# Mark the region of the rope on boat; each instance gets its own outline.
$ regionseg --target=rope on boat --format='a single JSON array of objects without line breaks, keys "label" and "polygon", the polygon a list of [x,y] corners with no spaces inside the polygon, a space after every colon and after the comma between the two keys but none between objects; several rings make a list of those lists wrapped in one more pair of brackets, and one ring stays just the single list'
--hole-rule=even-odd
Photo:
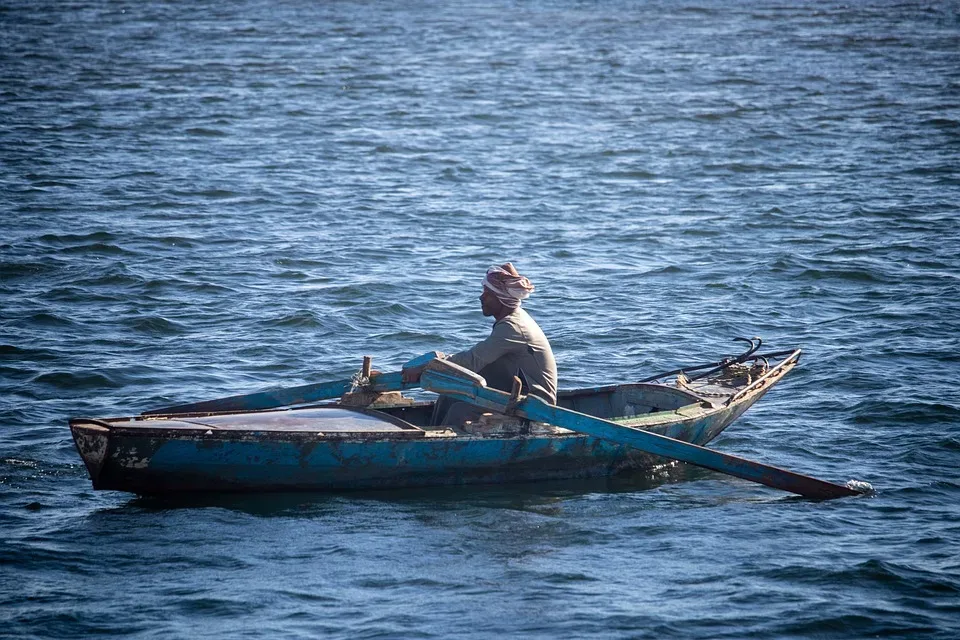
[{"label": "rope on boat", "polygon": [[750,345],[749,349],[742,354],[732,359],[728,358],[726,362],[714,368],[691,378],[691,380],[695,380],[703,378],[717,371],[721,371],[735,364],[739,364],[744,362],[758,350],[762,344],[762,339],[759,337],[750,338],[736,337],[732,339],[736,341],[746,342]]},{"label": "rope on boat", "polygon": [[693,371],[709,370],[691,378],[688,380],[696,380],[722,370],[732,365],[741,363],[758,358],[769,358],[792,353],[792,350],[759,355],[754,355],[762,344],[762,339],[758,337],[750,338],[735,337],[734,341],[748,342],[750,346],[746,351],[738,356],[730,356],[716,362],[711,363],[687,366],[643,379],[638,381],[638,383],[654,382],[667,377],[680,374],[685,375]]},{"label": "rope on boat", "polygon": [[[725,383],[729,383],[737,385],[728,392],[711,392],[699,388],[689,383],[703,377],[690,378],[682,373],[676,375],[676,386],[687,390],[701,397],[726,398],[731,397],[736,394],[742,389],[751,385],[754,381],[754,375],[762,376],[768,371],[769,367],[768,361],[761,356],[753,366],[747,367],[740,363],[732,362],[721,370],[721,374],[715,379],[708,382],[719,387]],[[741,380],[744,376],[746,379],[745,383]]]},{"label": "rope on boat", "polygon": [[370,381],[369,377],[363,375],[363,371],[358,371],[353,374],[350,380],[350,387],[349,392],[355,392],[361,390],[369,385]]},{"label": "rope on boat", "polygon": [[351,393],[363,390],[371,384],[372,368],[371,370],[372,360],[371,356],[364,356],[363,363],[360,370],[353,374],[350,380],[351,386],[347,393]]}]

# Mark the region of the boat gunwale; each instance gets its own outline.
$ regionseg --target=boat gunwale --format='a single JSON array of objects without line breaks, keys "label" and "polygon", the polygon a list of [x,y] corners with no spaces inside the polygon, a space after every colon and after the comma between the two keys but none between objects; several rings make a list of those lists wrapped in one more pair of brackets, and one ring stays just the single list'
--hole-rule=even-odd
[{"label": "boat gunwale", "polygon": [[[113,430],[124,430],[127,424],[141,424],[149,422],[162,422],[175,420],[186,422],[193,419],[239,415],[278,413],[311,409],[338,409],[355,412],[377,418],[401,428],[405,431],[425,430],[420,427],[395,416],[380,411],[376,408],[345,405],[334,403],[318,403],[309,405],[255,410],[235,410],[219,412],[196,412],[177,414],[155,414],[101,418],[72,417],[68,420],[71,428],[77,423],[90,423]],[[216,426],[198,423],[197,429],[180,428],[175,430],[188,433],[197,431],[230,432],[236,433],[250,431],[260,433],[268,432],[285,433],[293,433],[293,431],[255,429],[223,429]],[[136,427],[128,430],[140,433],[151,430],[168,432],[174,430],[169,428]],[[412,404],[396,405],[396,407],[429,406],[430,401]],[[315,430],[299,430],[304,433],[316,433],[322,429]]]},{"label": "boat gunwale", "polygon": [[640,382],[629,382],[627,383],[616,383],[578,389],[560,390],[557,394],[558,400],[561,398],[575,398],[579,396],[601,393],[614,392],[619,389],[628,388],[635,388],[652,387],[662,389],[667,389],[690,398],[691,404],[695,404],[705,399],[688,390],[673,385],[662,383]]},{"label": "boat gunwale", "polygon": [[[574,431],[530,434],[517,433],[472,434],[420,427],[388,413],[367,407],[351,407],[330,403],[290,408],[279,408],[249,411],[206,412],[183,414],[144,415],[113,418],[71,418],[68,423],[72,431],[88,425],[109,429],[109,436],[129,437],[162,438],[170,440],[264,441],[267,435],[270,442],[333,441],[357,441],[361,442],[423,440],[509,439],[591,437]],[[195,429],[162,427],[163,421],[175,418],[204,417],[293,411],[318,408],[342,408],[373,416],[401,427],[400,431],[363,432],[353,431],[328,432],[321,429],[313,430],[220,429],[213,426],[199,426]],[[621,426],[651,430],[659,427],[698,421],[755,401],[756,397],[773,386],[798,363],[801,350],[797,349],[756,380],[733,392],[726,402],[714,402],[691,391],[662,383],[625,383],[561,392],[561,395],[593,392],[614,391],[625,387],[652,386],[679,392],[696,398],[695,402],[670,410],[636,416],[609,418]],[[142,426],[149,422],[161,423],[154,427]],[[696,408],[685,415],[679,412]],[[139,425],[129,428],[127,424]]]},{"label": "boat gunwale", "polygon": [[731,406],[736,403],[739,399],[747,395],[753,391],[765,387],[770,380],[778,380],[782,375],[790,370],[797,364],[802,353],[802,349],[797,348],[758,378],[738,391],[732,394],[725,402],[725,406]]}]

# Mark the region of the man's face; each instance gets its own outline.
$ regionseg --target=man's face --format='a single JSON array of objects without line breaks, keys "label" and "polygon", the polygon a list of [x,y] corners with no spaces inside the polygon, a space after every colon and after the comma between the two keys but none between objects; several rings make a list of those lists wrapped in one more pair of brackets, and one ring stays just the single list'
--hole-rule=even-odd
[{"label": "man's face", "polygon": [[482,312],[484,316],[494,316],[502,309],[502,305],[496,295],[484,286],[480,299]]}]

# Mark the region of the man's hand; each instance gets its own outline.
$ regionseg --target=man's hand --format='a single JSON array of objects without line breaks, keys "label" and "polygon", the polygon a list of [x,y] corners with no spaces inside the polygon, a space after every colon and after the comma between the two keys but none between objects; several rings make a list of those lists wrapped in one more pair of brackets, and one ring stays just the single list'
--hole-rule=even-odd
[{"label": "man's hand", "polygon": [[422,373],[427,365],[423,365],[416,367],[402,370],[401,374],[403,383],[414,383],[418,382]]},{"label": "man's hand", "polygon": [[429,363],[435,359],[443,359],[447,356],[441,352],[433,351],[416,358],[407,363],[409,366],[405,366],[401,372],[402,383],[410,384],[418,382],[422,373]]}]

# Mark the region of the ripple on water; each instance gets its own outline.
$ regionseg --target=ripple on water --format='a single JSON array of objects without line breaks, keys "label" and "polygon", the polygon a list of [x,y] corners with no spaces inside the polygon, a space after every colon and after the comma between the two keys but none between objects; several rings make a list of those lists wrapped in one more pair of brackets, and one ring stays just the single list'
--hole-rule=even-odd
[{"label": "ripple on water", "polygon": [[284,315],[267,321],[266,324],[270,326],[283,328],[284,327],[303,329],[318,328],[324,327],[327,324],[316,314],[309,310],[300,310],[290,314]]},{"label": "ripple on water", "polygon": [[101,243],[111,243],[121,238],[113,233],[105,231],[96,231],[84,234],[59,234],[49,233],[40,235],[37,239],[42,242],[58,246],[65,245],[77,245]]},{"label": "ripple on water", "polygon": [[32,260],[16,260],[0,260],[0,278],[5,283],[11,284],[15,282],[30,279],[30,280],[54,273],[61,270],[64,266],[62,262],[54,260],[46,260],[42,261]]},{"label": "ripple on water", "polygon": [[123,383],[103,373],[87,371],[51,371],[35,375],[29,382],[34,385],[45,386],[74,391],[122,387]]},{"label": "ripple on water", "polygon": [[917,426],[939,424],[952,424],[960,420],[960,407],[937,402],[929,403],[906,400],[899,401],[870,399],[850,407],[853,423],[868,425],[881,425],[886,424],[901,425],[908,424]]},{"label": "ripple on water", "polygon": [[60,354],[56,349],[39,347],[34,346],[28,347],[23,347],[7,344],[0,344],[0,359],[13,362],[42,361],[54,361],[60,359]]},{"label": "ripple on water", "polygon": [[855,586],[872,590],[897,594],[901,596],[932,597],[947,597],[960,593],[960,581],[935,572],[919,570],[898,563],[876,560],[871,560],[839,569],[832,569],[819,566],[806,566],[796,565],[760,572],[764,577],[779,581],[785,581],[824,585],[837,589]]},{"label": "ripple on water", "polygon": [[31,315],[21,320],[24,326],[41,327],[50,329],[55,328],[64,328],[72,326],[76,324],[74,320],[54,313],[40,312]]},{"label": "ripple on water", "polygon": [[141,316],[139,317],[125,318],[122,323],[127,327],[141,333],[156,336],[174,336],[187,334],[192,331],[188,326],[161,316],[151,315],[145,317]]}]

